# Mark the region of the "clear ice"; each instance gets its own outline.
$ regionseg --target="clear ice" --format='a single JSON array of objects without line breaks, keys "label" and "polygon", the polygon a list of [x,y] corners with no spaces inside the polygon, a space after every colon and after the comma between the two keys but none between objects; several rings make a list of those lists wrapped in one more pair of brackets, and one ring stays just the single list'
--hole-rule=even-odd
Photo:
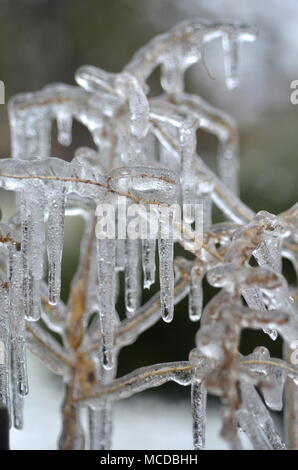
[{"label": "clear ice", "polygon": [[[219,397],[222,409],[221,435],[232,449],[242,449],[241,433],[245,433],[254,449],[298,449],[298,371],[294,344],[298,337],[297,285],[290,285],[283,274],[282,263],[286,257],[298,273],[298,204],[278,215],[262,211],[256,214],[239,197],[239,141],[237,124],[230,115],[185,90],[185,71],[194,64],[203,61],[210,41],[218,41],[222,47],[224,80],[228,89],[234,89],[240,79],[242,43],[255,41],[255,29],[240,24],[216,23],[192,19],[155,38],[137,52],[120,73],[111,73],[93,66],[81,66],[75,74],[76,86],[54,83],[36,92],[19,94],[9,102],[9,113],[12,141],[12,158],[0,159],[0,188],[16,192],[16,215],[6,224],[0,224],[0,406],[6,406],[16,429],[23,428],[23,405],[29,390],[26,360],[27,347],[51,371],[63,379],[65,394],[61,409],[62,427],[59,443],[60,449],[111,449],[114,402],[170,381],[191,388],[194,449],[205,449],[208,394]],[[175,305],[186,297],[188,301],[189,320],[200,322],[189,360],[141,367],[122,377],[117,376],[118,355],[122,347],[130,345],[144,332],[162,318],[168,324],[173,318]],[[84,224],[78,269],[71,283],[68,301],[64,303],[61,298],[61,266],[63,255],[65,217],[80,216]],[[56,121],[58,142],[66,146],[71,145],[74,119],[85,125],[92,137],[95,148],[79,147],[70,163],[51,154],[52,125]],[[275,358],[261,345],[245,357],[238,351],[242,332],[246,328],[264,330],[274,340],[280,334],[284,343],[284,358]],[[197,132],[200,128],[218,139],[217,166],[215,172],[201,159]],[[106,203],[113,207],[116,231],[113,236],[99,237],[97,227],[112,224],[99,210]],[[153,97],[147,79],[159,66],[162,94]],[[284,412],[284,433],[277,431],[270,410]],[[202,237],[196,229],[195,205],[203,206]],[[138,207],[140,237],[128,237],[129,230],[138,228],[132,213]],[[207,303],[203,290],[205,282],[217,289]],[[88,412],[88,437],[81,421],[81,408]],[[213,207],[222,211],[224,222],[214,224]],[[119,200],[127,209],[127,219],[121,215]],[[143,288],[150,289],[148,301],[143,302]],[[183,257],[173,256],[179,244],[183,250]]]}]

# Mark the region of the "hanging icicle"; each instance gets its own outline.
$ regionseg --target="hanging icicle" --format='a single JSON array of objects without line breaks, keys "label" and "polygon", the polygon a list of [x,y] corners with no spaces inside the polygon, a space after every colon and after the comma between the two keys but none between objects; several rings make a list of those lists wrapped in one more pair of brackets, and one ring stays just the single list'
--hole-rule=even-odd
[{"label": "hanging icicle", "polygon": [[201,317],[203,304],[203,293],[202,284],[203,272],[199,265],[195,264],[194,265],[191,270],[190,288],[189,293],[189,297],[188,301],[189,317],[191,321],[199,321]]},{"label": "hanging icicle", "polygon": [[223,51],[226,83],[227,88],[232,89],[236,88],[238,84],[238,65],[239,61],[238,38],[237,30],[236,32],[233,26],[229,29],[228,29],[223,33],[222,38]]},{"label": "hanging icicle", "polygon": [[173,233],[173,212],[171,209],[167,211],[163,209],[160,210],[159,229],[158,249],[159,255],[159,265],[160,287],[160,296],[162,317],[164,321],[171,322],[174,314],[174,298],[173,294],[174,290],[174,275],[173,258],[174,254],[173,252],[174,248]]},{"label": "hanging icicle", "polygon": [[153,237],[153,239],[142,239],[142,261],[144,280],[144,288],[150,289],[151,285],[155,283],[155,276],[156,266],[155,262],[156,250],[156,241]]},{"label": "hanging icicle", "polygon": [[98,270],[99,288],[98,297],[99,309],[100,325],[102,336],[102,356],[103,366],[107,369],[111,369],[113,366],[113,353],[114,337],[115,315],[115,240],[111,239],[98,239],[97,242]]},{"label": "hanging icicle", "polygon": [[[15,361],[15,357],[16,356],[12,355],[11,360],[11,377],[12,399],[12,405],[13,423],[15,428],[19,430],[23,429],[23,414],[24,398],[19,392],[18,381],[19,383],[19,373],[16,367]],[[26,368],[26,363],[25,366]]]},{"label": "hanging icicle", "polygon": [[12,385],[14,391],[21,395],[26,395],[28,392],[28,385],[27,368],[26,355],[25,332],[25,322],[22,299],[22,262],[21,253],[14,243],[9,248],[9,258],[8,262],[9,276],[9,288],[10,306],[11,312],[10,316],[11,340],[11,355],[13,364]]},{"label": "hanging icicle", "polygon": [[25,316],[27,320],[34,321],[39,320],[41,313],[40,286],[43,275],[43,263],[45,243],[44,232],[44,217],[45,203],[43,189],[31,188],[30,192],[25,190],[22,194],[21,209],[22,229],[23,233],[22,238],[22,253],[23,275],[23,296]]},{"label": "hanging icicle", "polygon": [[193,378],[191,385],[191,403],[192,407],[193,429],[193,442],[195,450],[204,450],[206,437],[205,438],[206,430],[206,408],[207,394],[206,389],[204,383],[200,381],[195,378]]},{"label": "hanging icicle", "polygon": [[49,301],[52,305],[56,305],[60,299],[61,279],[61,267],[64,238],[64,227],[65,205],[65,188],[62,186],[57,188],[53,195],[52,194],[48,203],[49,208],[48,225],[48,239],[47,243],[49,279],[48,278],[49,292]]},{"label": "hanging icicle", "polygon": [[196,138],[196,133],[198,125],[198,119],[191,117],[185,122],[184,122],[179,130],[181,149],[181,158],[182,176],[183,204],[185,209],[187,204],[189,210],[184,210],[184,220],[188,223],[193,223],[195,219],[194,212],[194,203],[196,202],[195,193],[195,189],[196,179],[193,172],[193,165],[196,152],[197,139]]},{"label": "hanging icicle", "polygon": [[125,304],[127,315],[128,317],[133,316],[137,309],[140,305],[141,298],[140,265],[140,240],[132,240],[128,238],[125,241]]},{"label": "hanging icicle", "polygon": [[9,301],[8,286],[6,281],[2,279],[0,282],[0,400],[1,406],[5,407],[10,411],[10,389],[9,382],[10,360],[10,336],[9,313]]}]

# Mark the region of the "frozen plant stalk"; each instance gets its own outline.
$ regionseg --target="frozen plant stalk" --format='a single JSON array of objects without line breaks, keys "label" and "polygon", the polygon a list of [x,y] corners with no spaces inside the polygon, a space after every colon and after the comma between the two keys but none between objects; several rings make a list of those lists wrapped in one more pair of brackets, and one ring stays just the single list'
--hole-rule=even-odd
[{"label": "frozen plant stalk", "polygon": [[[93,66],[82,66],[75,74],[77,87],[54,83],[37,92],[18,95],[10,101],[9,110],[12,140],[12,158],[0,159],[0,187],[18,193],[15,216],[0,228],[0,405],[8,408],[15,428],[23,427],[23,400],[28,391],[26,346],[65,383],[65,396],[61,407],[62,427],[59,443],[61,449],[110,449],[112,444],[112,416],[115,402],[169,381],[191,388],[194,448],[199,451],[205,448],[208,417],[207,395],[219,396],[222,407],[222,436],[233,450],[243,448],[240,431],[245,433],[254,449],[298,449],[298,370],[293,345],[298,338],[297,283],[290,286],[281,269],[283,258],[288,258],[298,273],[298,205],[275,216],[263,210],[256,215],[238,196],[238,131],[235,121],[224,112],[185,90],[185,71],[200,60],[209,42],[219,40],[222,46],[226,85],[230,90],[237,86],[242,43],[255,40],[255,30],[245,25],[207,22],[194,18],[158,36],[137,52],[120,73],[110,73]],[[188,295],[189,320],[200,322],[189,361],[178,361],[141,367],[122,377],[117,374],[118,353],[162,318],[168,323],[173,319],[175,305]],[[67,304],[61,300],[61,265],[63,254],[65,217],[81,216],[85,225],[77,270],[71,284]],[[58,140],[63,146],[71,143],[73,118],[85,125],[94,140],[95,149],[79,148],[70,163],[51,156],[52,121],[57,120]],[[239,346],[242,331],[247,328],[265,330],[273,340],[280,334],[284,342],[284,358],[273,358],[267,349],[260,347],[247,356],[242,356]],[[218,171],[214,173],[197,153],[197,132],[200,128],[216,136],[219,142]],[[161,65],[161,96],[151,96],[148,78]],[[270,410],[283,411],[285,418],[284,438],[276,428]],[[203,204],[202,237],[198,237],[195,225],[195,204]],[[207,305],[204,296],[205,282],[217,289]],[[89,424],[87,433],[81,423],[81,411],[84,407],[88,410]],[[213,204],[223,212],[224,222],[214,223]],[[106,202],[113,209],[108,217],[100,210]],[[117,203],[120,199],[128,209],[124,217]],[[149,299],[144,303],[142,297],[143,288],[149,289]],[[143,230],[149,227],[152,214],[156,216],[154,229]],[[179,245],[182,256],[176,258],[174,248]],[[156,282],[160,290],[152,295],[151,288]],[[106,236],[98,236],[98,223]],[[114,232],[109,230],[115,217]]]}]

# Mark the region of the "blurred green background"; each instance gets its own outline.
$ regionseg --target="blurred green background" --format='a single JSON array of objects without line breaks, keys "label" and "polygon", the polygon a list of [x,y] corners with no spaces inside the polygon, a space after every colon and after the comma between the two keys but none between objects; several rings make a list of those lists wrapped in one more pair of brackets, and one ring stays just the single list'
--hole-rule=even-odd
[{"label": "blurred green background", "polygon": [[[222,56],[219,44],[213,44],[204,52],[209,71],[201,64],[196,65],[187,75],[188,90],[200,94],[211,103],[230,113],[239,121],[241,150],[241,195],[244,201],[256,211],[263,209],[276,213],[284,210],[297,201],[297,181],[298,107],[290,104],[290,82],[298,78],[298,4],[296,0],[233,1],[229,0],[182,0],[0,0],[0,79],[4,81],[6,89],[6,103],[15,93],[40,89],[48,83],[59,82],[74,83],[74,72],[81,65],[90,64],[115,72],[121,70],[133,53],[153,36],[173,26],[180,21],[199,16],[217,21],[228,18],[257,26],[260,33],[258,41],[241,49],[240,86],[233,92],[227,91],[224,84]],[[189,351],[194,347],[194,336],[198,326],[190,322],[187,315],[187,302],[183,301],[176,310],[175,320],[170,326],[161,322],[142,336],[134,345],[124,349],[120,357],[120,374],[129,371],[134,368],[156,362],[187,359]],[[65,282],[64,297],[67,297],[67,286],[75,270],[78,259],[76,255],[82,228],[80,222],[72,222],[66,225],[66,241],[63,266],[63,278]],[[65,149],[54,142],[52,154],[71,160],[75,146],[91,145],[91,139],[86,130],[77,124],[72,147]],[[275,344],[261,332],[256,333],[246,332],[242,344],[242,351],[247,354],[258,344],[267,344],[276,354],[280,354],[281,346],[279,340]],[[10,139],[6,106],[0,106],[0,157],[10,156]],[[214,138],[204,135],[199,145],[203,158],[212,163],[216,145]],[[4,220],[13,212],[11,199],[1,192]],[[212,293],[211,289],[206,287],[207,299]]]}]

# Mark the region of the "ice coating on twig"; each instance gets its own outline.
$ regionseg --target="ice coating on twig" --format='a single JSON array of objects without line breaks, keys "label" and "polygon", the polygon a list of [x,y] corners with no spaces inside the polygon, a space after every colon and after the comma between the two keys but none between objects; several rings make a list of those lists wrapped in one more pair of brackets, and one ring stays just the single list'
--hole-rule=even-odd
[{"label": "ice coating on twig", "polygon": [[15,245],[12,245],[9,250],[9,275],[10,287],[9,291],[10,295],[10,301],[11,315],[10,319],[11,327],[11,355],[13,364],[12,385],[14,390],[21,395],[26,395],[28,392],[28,382],[26,356],[25,333],[25,321],[22,302],[22,263],[20,251],[16,250]]},{"label": "ice coating on twig", "polygon": [[234,25],[226,26],[222,34],[222,40],[224,59],[225,72],[226,80],[226,84],[227,88],[231,89],[235,88],[238,84],[238,66],[239,60],[238,53],[239,43],[243,41],[248,41],[250,42],[255,40],[255,35],[253,31],[248,31],[240,27]]},{"label": "ice coating on twig", "polygon": [[[107,397],[88,404],[88,412],[90,448],[92,450],[107,450],[111,448],[112,432],[113,401]],[[98,373],[101,384],[108,384],[115,378],[116,368],[107,369],[101,364],[100,364]]]},{"label": "ice coating on twig", "polygon": [[64,351],[62,347],[57,340],[36,322],[31,322],[26,325],[26,343],[28,348],[33,354],[37,356],[39,360],[55,374],[68,378],[69,373],[69,369],[72,365],[72,361],[69,352]]},{"label": "ice coating on twig", "polygon": [[[264,449],[283,450],[286,448],[279,434],[276,430],[272,419],[253,386],[248,384],[242,385],[241,387],[243,399],[243,404],[238,414],[238,419],[239,417],[241,427],[246,431],[256,450]],[[253,421],[257,425],[253,426]],[[252,416],[254,419],[252,422]]]},{"label": "ice coating on twig", "polygon": [[104,385],[100,390],[95,391],[93,395],[86,399],[91,406],[98,406],[98,403],[107,396],[113,401],[126,398],[150,388],[157,387],[166,382],[173,381],[183,386],[190,385],[191,379],[191,368],[188,362],[183,362],[179,362],[156,364],[151,366],[138,369],[132,373],[114,380],[108,384]]},{"label": "ice coating on twig", "polygon": [[[0,223],[0,251],[6,261],[7,269],[7,278],[2,279],[2,300],[3,304],[2,319],[1,323],[3,332],[6,330],[8,342],[6,345],[3,337],[1,343],[2,359],[9,359],[12,369],[10,376],[12,396],[16,394],[25,395],[28,393],[28,384],[25,343],[25,323],[22,299],[22,276],[21,247],[20,238],[12,222],[11,226]],[[6,372],[9,373],[9,366]]]},{"label": "ice coating on twig", "polygon": [[286,378],[291,375],[291,372],[287,370],[286,364],[282,360],[270,358],[270,352],[264,347],[257,347],[250,356],[246,356],[245,361],[250,369],[256,373],[260,374],[260,378],[264,377],[268,377],[268,384],[266,381],[260,388],[267,406],[273,410],[280,411],[283,406],[283,395]]}]

